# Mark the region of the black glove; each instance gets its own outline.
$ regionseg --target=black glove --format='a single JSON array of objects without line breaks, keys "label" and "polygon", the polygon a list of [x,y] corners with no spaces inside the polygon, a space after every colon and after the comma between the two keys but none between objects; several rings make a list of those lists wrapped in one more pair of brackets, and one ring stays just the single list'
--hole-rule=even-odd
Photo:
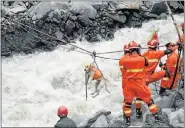
[{"label": "black glove", "polygon": [[168,49],[164,51],[165,55],[172,53],[172,50]]},{"label": "black glove", "polygon": [[161,61],[159,64],[159,67],[162,67],[163,65],[163,63]]},{"label": "black glove", "polygon": [[182,51],[180,50],[182,50],[182,46],[181,43],[177,42],[176,44],[178,45],[178,50]]}]

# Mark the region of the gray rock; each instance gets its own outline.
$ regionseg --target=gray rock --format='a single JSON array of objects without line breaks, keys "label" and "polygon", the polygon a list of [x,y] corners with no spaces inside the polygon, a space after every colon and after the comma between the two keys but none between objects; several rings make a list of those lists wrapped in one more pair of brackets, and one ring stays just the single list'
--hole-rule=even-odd
[{"label": "gray rock", "polygon": [[85,27],[85,26],[89,26],[90,24],[90,20],[87,16],[83,15],[79,15],[81,16],[78,16],[78,19],[81,25]]},{"label": "gray rock", "polygon": [[57,38],[57,39],[61,40],[64,36],[62,32],[61,31],[57,31],[55,34]]},{"label": "gray rock", "polygon": [[169,1],[169,5],[175,9],[178,9],[180,5],[179,4],[177,1]]},{"label": "gray rock", "polygon": [[143,17],[147,18],[151,18],[149,19],[153,18],[154,18],[154,19],[158,17],[158,15],[152,13],[146,12],[143,14]]},{"label": "gray rock", "polygon": [[142,18],[141,15],[136,12],[133,12],[133,16],[138,18]]},{"label": "gray rock", "polygon": [[77,126],[85,120],[87,119],[87,116],[83,115],[73,114],[71,117],[75,122]]},{"label": "gray rock", "polygon": [[109,127],[125,127],[126,125],[124,121],[122,120],[111,120],[108,126]]},{"label": "gray rock", "polygon": [[107,124],[106,116],[102,115],[90,126],[93,127],[108,127],[108,122]]},{"label": "gray rock", "polygon": [[39,19],[43,18],[50,10],[58,9],[62,9],[64,5],[64,3],[58,2],[41,2],[35,6],[33,6],[25,13],[27,14],[31,17],[34,15],[36,15],[36,18]]},{"label": "gray rock", "polygon": [[107,3],[100,3],[102,4],[98,3],[96,3],[91,6],[94,7],[97,11],[101,11],[109,6],[108,5]]},{"label": "gray rock", "polygon": [[144,1],[143,3],[147,8],[151,8],[153,6],[153,2],[151,1]]},{"label": "gray rock", "polygon": [[67,34],[71,34],[72,33],[74,28],[75,28],[75,23],[72,21],[68,20],[66,24],[65,29],[67,33]]},{"label": "gray rock", "polygon": [[83,122],[77,126],[80,127],[90,127],[101,115],[105,115],[106,116],[112,113],[109,111],[103,110],[101,110],[97,112],[88,119]]},{"label": "gray rock", "polygon": [[167,11],[167,7],[165,3],[166,2],[157,2],[159,3],[155,3],[152,8],[151,13],[159,15],[162,13],[166,13]]},{"label": "gray rock", "polygon": [[177,110],[179,111],[171,112],[169,115],[170,124],[174,127],[184,127],[184,110],[182,109]]},{"label": "gray rock", "polygon": [[70,16],[70,20],[74,20],[73,21],[77,20],[77,17],[75,16]]},{"label": "gray rock", "polygon": [[109,122],[115,118],[110,114],[106,116],[106,119],[108,123],[111,123]]},{"label": "gray rock", "polygon": [[166,21],[167,17],[167,14],[165,13],[160,14],[157,18],[159,20],[165,19]]},{"label": "gray rock", "polygon": [[89,18],[94,19],[96,18],[97,13],[96,9],[91,6],[93,5],[87,4],[75,3],[77,4],[73,4],[70,10],[71,13],[75,15],[79,15],[77,14],[83,15]]}]

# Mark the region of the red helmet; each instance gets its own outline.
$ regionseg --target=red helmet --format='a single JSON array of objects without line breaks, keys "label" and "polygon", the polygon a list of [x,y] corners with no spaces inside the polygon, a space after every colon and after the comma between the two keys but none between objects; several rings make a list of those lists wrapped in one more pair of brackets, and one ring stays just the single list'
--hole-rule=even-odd
[{"label": "red helmet", "polygon": [[181,26],[183,30],[184,28],[184,23],[182,21]]},{"label": "red helmet", "polygon": [[154,48],[157,47],[158,43],[158,41],[156,40],[151,40],[147,43],[148,47]]},{"label": "red helmet", "polygon": [[139,49],[140,47],[141,46],[134,41],[130,42],[128,45],[129,49],[133,49],[134,48]]},{"label": "red helmet", "polygon": [[68,109],[64,106],[60,106],[58,109],[57,115],[61,117],[67,116],[68,114]]},{"label": "red helmet", "polygon": [[129,51],[129,49],[128,45],[124,45],[123,50],[125,51]]}]

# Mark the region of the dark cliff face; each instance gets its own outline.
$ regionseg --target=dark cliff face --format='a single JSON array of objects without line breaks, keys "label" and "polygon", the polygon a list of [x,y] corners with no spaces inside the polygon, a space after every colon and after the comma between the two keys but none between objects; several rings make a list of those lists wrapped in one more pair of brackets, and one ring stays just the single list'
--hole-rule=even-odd
[{"label": "dark cliff face", "polygon": [[[3,2],[3,7],[1,11],[2,16],[1,21],[1,52],[2,56],[9,56],[13,53],[20,53],[22,52],[28,54],[38,49],[43,50],[52,50],[58,45],[64,45],[71,42],[68,40],[85,39],[90,42],[97,42],[102,39],[109,40],[114,38],[114,33],[117,29],[127,27],[141,27],[143,22],[149,20],[153,19],[158,20],[167,18],[167,8],[164,2],[157,3],[153,5],[151,2],[142,2],[129,8],[124,7],[120,7],[119,4],[113,2],[97,4],[89,5],[91,4],[83,4],[63,3],[51,4],[51,2],[24,2],[15,3],[13,0],[8,2]],[[180,2],[169,2],[170,7],[173,13],[177,14],[180,13],[184,13],[183,8],[184,2],[182,1]],[[31,28],[41,31],[54,37],[52,38],[34,30]],[[29,26],[29,28],[20,24],[21,23]],[[19,8],[19,11],[15,10],[14,7]],[[14,6],[13,10],[8,6]],[[11,13],[8,9],[7,8],[11,9]],[[142,6],[137,6],[140,4]]]}]

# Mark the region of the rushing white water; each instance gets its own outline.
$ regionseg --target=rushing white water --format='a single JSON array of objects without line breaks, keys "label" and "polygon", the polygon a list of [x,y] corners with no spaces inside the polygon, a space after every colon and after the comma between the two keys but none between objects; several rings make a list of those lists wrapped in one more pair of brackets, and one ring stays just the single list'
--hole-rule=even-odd
[{"label": "rushing white water", "polygon": [[[61,105],[66,105],[69,109],[69,117],[74,113],[79,114],[83,114],[88,116],[93,114],[100,109],[106,109],[112,111],[115,115],[122,112],[122,99],[121,80],[118,61],[112,60],[106,60],[97,58],[97,63],[107,79],[111,82],[108,86],[109,90],[111,90],[111,94],[109,94],[103,89],[100,93],[100,95],[93,99],[90,95],[90,92],[94,90],[94,88],[88,89],[88,100],[85,101],[84,68],[84,64],[92,62],[92,58],[88,55],[82,54],[74,51],[68,52],[60,46],[51,52],[36,53],[29,55],[15,55],[10,58],[2,58],[2,63],[2,127],[9,126],[19,127],[22,126],[52,127],[58,119],[56,114],[57,108]],[[101,41],[100,43],[92,44],[85,42],[77,42],[77,45],[83,48],[91,51],[102,52],[118,50],[121,50],[124,44],[134,40],[146,47],[147,39],[154,27],[155,28],[160,28],[159,33],[160,43],[164,44],[170,41],[176,42],[178,37],[174,26],[170,17],[168,20],[160,20],[150,21],[143,24],[142,28],[126,28],[119,30],[115,33],[115,38],[111,41]],[[117,54],[100,55],[102,56],[116,58],[120,58],[123,53],[115,53]],[[183,15],[176,15],[175,18],[178,24],[183,21],[184,17]]]}]

